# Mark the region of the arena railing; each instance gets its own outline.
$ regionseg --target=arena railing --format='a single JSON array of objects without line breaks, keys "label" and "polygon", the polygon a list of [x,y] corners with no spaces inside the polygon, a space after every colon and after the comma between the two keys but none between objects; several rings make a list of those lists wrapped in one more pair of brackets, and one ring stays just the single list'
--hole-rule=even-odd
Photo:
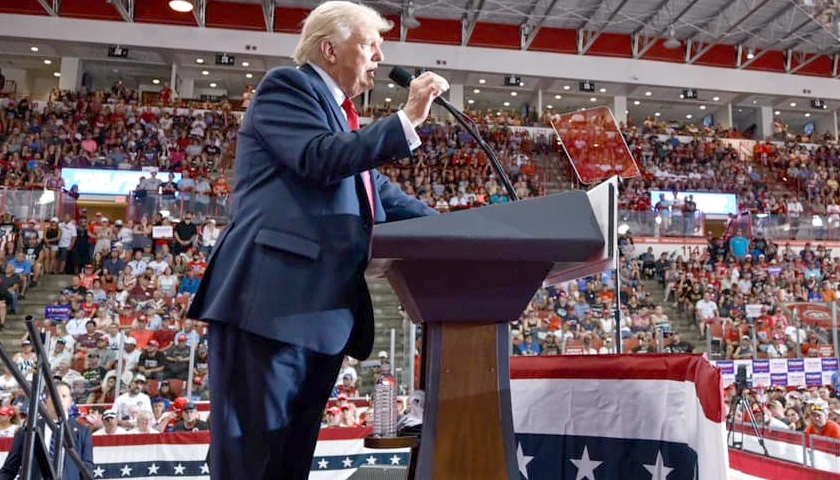
[{"label": "arena railing", "polygon": [[165,196],[157,194],[148,195],[144,192],[139,193],[132,191],[129,196],[130,200],[128,206],[126,215],[128,220],[139,221],[145,214],[149,219],[159,212],[166,217],[177,219],[183,218],[186,213],[191,213],[200,218],[212,218],[225,225],[230,213],[230,203],[231,199],[230,195],[219,196],[190,194],[186,199],[180,194],[173,196]]},{"label": "arena railing", "polygon": [[[764,426],[759,426],[759,432],[764,440],[770,457],[795,463],[823,471],[836,472],[840,471],[840,440],[816,435],[807,435],[803,432],[795,430],[771,428]],[[743,450],[755,453],[764,454],[763,449],[760,445],[753,429],[748,422],[744,419],[734,425],[735,434],[733,436],[735,440],[739,440],[743,433]]]},{"label": "arena railing", "polygon": [[817,214],[804,214],[797,218],[791,218],[782,215],[758,213],[752,215],[752,221],[753,235],[761,233],[765,238],[778,241],[800,240],[805,241],[840,241],[840,218],[833,218],[827,215]]},{"label": "arena railing", "polygon": [[38,190],[16,189],[0,187],[0,212],[5,216],[10,216],[22,220],[45,220],[55,217],[61,218],[67,213],[76,217],[76,199],[65,192],[56,190],[36,189]]},{"label": "arena railing", "polygon": [[685,216],[672,214],[664,216],[658,212],[651,211],[619,210],[619,230],[628,229],[632,236],[641,237],[703,237],[705,233],[705,215],[699,211],[695,212],[694,217],[691,221],[686,221]]}]

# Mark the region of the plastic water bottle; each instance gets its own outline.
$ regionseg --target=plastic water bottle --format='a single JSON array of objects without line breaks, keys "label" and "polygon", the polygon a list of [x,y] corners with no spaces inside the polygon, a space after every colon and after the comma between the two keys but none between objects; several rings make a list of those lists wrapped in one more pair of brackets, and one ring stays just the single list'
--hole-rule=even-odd
[{"label": "plastic water bottle", "polygon": [[374,386],[373,398],[374,404],[374,415],[373,430],[374,436],[381,438],[392,438],[396,436],[398,418],[397,405],[397,386],[395,378],[391,374],[390,364],[385,363],[380,366],[380,375]]}]

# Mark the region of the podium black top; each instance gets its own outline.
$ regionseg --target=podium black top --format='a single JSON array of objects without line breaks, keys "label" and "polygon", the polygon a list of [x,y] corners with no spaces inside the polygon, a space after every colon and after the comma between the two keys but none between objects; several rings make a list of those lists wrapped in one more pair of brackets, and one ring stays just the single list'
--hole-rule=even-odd
[{"label": "podium black top", "polygon": [[412,319],[419,322],[507,322],[516,319],[545,279],[550,278],[560,281],[603,270],[602,262],[606,259],[605,238],[587,194],[581,190],[561,194],[379,225],[374,230],[373,258],[366,272],[368,276],[387,278]]},{"label": "podium black top", "polygon": [[378,259],[531,262],[578,263],[601,254],[605,241],[586,193],[581,190],[439,215],[377,225],[374,230],[373,256]]}]

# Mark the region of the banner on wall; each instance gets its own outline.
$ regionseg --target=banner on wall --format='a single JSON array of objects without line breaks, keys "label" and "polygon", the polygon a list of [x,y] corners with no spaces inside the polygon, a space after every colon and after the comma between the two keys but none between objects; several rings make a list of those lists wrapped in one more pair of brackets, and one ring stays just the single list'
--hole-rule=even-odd
[{"label": "banner on wall", "polygon": [[746,365],[748,378],[751,378],[751,384],[755,387],[761,386],[766,387],[772,386],[795,387],[802,386],[817,387],[831,384],[832,377],[838,370],[838,358],[813,358],[791,359],[781,358],[777,359],[737,360],[723,360],[714,362],[720,369],[725,386],[734,383],[736,373],[739,365]]}]

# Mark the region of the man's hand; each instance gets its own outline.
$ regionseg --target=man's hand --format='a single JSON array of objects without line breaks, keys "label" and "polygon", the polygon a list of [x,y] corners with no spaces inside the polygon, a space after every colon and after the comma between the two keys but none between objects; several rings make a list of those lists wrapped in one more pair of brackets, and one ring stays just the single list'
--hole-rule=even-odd
[{"label": "man's hand", "polygon": [[442,77],[434,73],[426,71],[412,81],[409,87],[409,95],[403,110],[409,120],[414,127],[418,127],[425,121],[429,114],[431,105],[433,101],[449,89],[448,81]]}]

